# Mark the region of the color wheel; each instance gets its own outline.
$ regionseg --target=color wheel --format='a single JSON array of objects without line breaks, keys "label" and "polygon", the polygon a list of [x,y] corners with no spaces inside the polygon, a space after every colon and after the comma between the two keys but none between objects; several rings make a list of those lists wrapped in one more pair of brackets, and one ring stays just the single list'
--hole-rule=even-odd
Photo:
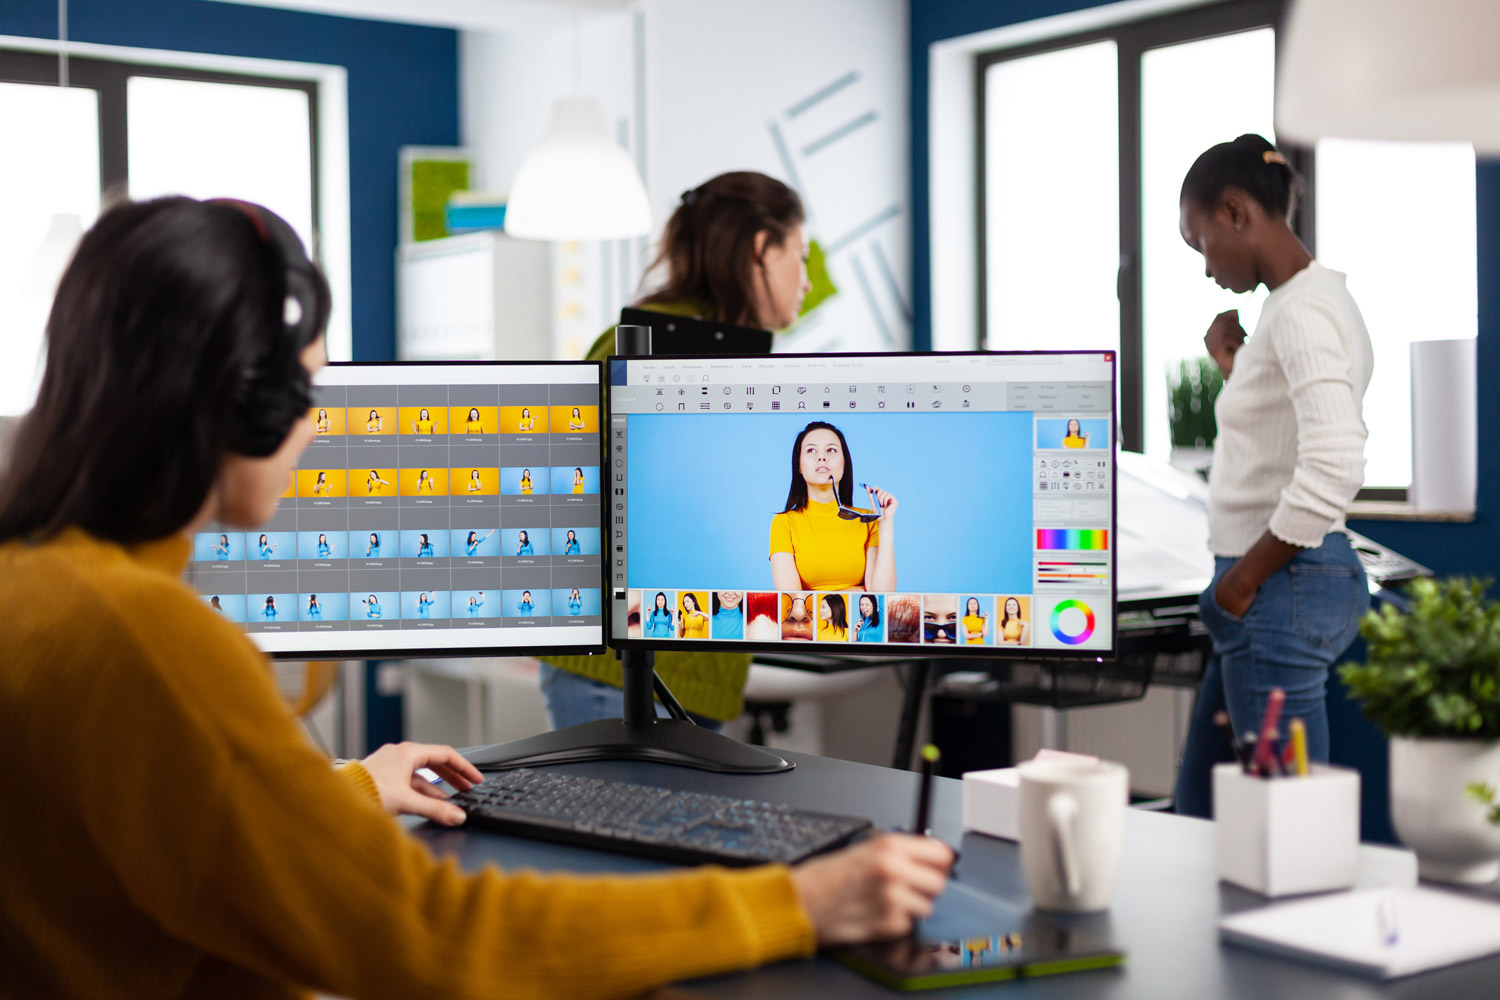
[{"label": "color wheel", "polygon": [[[1095,614],[1088,605],[1078,600],[1069,599],[1060,602],[1053,607],[1050,618],[1050,627],[1053,634],[1058,640],[1066,644],[1075,645],[1085,642],[1093,635],[1095,627]],[[1082,628],[1070,634],[1064,627],[1064,612],[1075,610],[1081,613],[1083,620]],[[1074,618],[1076,624],[1076,616],[1068,616]]]}]

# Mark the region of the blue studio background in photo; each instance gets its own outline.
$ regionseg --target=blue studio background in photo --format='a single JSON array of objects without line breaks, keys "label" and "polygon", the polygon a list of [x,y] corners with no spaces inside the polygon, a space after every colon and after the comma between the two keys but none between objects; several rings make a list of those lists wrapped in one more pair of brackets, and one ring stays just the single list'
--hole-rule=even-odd
[{"label": "blue studio background in photo", "polygon": [[[1062,449],[1068,422],[1067,417],[1057,419],[1042,419],[1036,421],[1036,448],[1041,449]],[[1087,435],[1087,449],[1091,450],[1111,448],[1112,438],[1109,431],[1109,421],[1105,419],[1083,419],[1079,421],[1081,432]]]},{"label": "blue studio background in photo", "polygon": [[[247,597],[247,616],[250,623],[281,622],[296,622],[298,617],[297,594],[291,593],[259,593],[252,591]],[[273,597],[276,614],[272,616],[266,616],[266,597]]]},{"label": "blue studio background in photo", "polygon": [[[572,466],[552,467],[551,472],[551,493],[556,494],[573,494],[573,483],[576,467]],[[582,492],[586,494],[597,494],[599,490],[598,481],[598,469],[594,467],[581,467],[584,478],[584,486]]]},{"label": "blue studio background in photo", "polygon": [[[505,467],[500,469],[500,492],[504,495],[518,495],[522,492],[520,486],[522,467]],[[530,469],[533,495],[543,495],[549,493],[550,471],[545,465]],[[571,474],[568,481],[571,490]]]},{"label": "blue studio background in photo", "polygon": [[[601,614],[601,601],[599,589],[579,588],[582,605],[582,610],[578,613],[584,616],[597,616]],[[573,588],[560,588],[552,590],[552,604],[555,615],[566,616],[573,613],[569,607],[569,599]]]},{"label": "blue studio background in photo", "polygon": [[379,610],[379,614],[371,614],[372,606],[368,603],[372,592],[351,593],[349,604],[351,611],[351,620],[363,619],[376,620],[400,620],[400,600],[398,592],[373,592]]},{"label": "blue studio background in photo", "polygon": [[549,541],[550,529],[544,527],[521,529],[501,529],[499,545],[500,555],[514,557],[518,555],[521,531],[525,531],[532,549],[531,556],[542,556],[550,554]]},{"label": "blue studio background in photo", "polygon": [[[347,531],[300,531],[298,535],[298,557],[305,560],[324,559],[348,559],[348,550]],[[320,535],[324,536],[330,550],[328,555],[324,556],[318,553],[318,540]]]},{"label": "blue studio background in photo", "polygon": [[400,555],[404,558],[417,558],[420,550],[421,542],[421,535],[426,534],[433,549],[432,553],[422,558],[443,558],[449,555],[450,530],[435,527],[427,529],[404,530],[400,531]]},{"label": "blue studio background in photo", "polygon": [[[899,413],[851,413],[830,420],[847,438],[855,480],[888,490],[898,500],[896,561],[899,590],[915,592],[1030,592],[1032,550],[1031,412]],[[809,422],[806,414],[631,414],[628,421],[629,464],[627,586],[662,589],[663,585],[772,591],[768,535],[772,517],[784,508],[790,481],[792,447],[798,433]],[[868,506],[868,497],[856,485],[854,507]]]},{"label": "blue studio background in photo", "polygon": [[[243,561],[247,556],[246,539],[244,532],[201,532],[194,535],[193,560],[206,562],[221,561],[226,562]],[[227,556],[217,549],[220,544],[221,535],[227,536],[228,542]]]},{"label": "blue studio background in photo", "polygon": [[[349,597],[347,592],[317,592],[316,594],[321,613],[320,617],[314,619],[309,613],[308,605],[310,593],[301,595],[298,604],[298,617],[304,621],[346,621],[349,616]],[[360,611],[364,610],[363,605],[359,605]]]},{"label": "blue studio background in photo", "polygon": [[453,529],[451,533],[451,543],[452,551],[455,556],[468,556],[468,537],[471,531],[475,532],[477,542],[473,557],[490,557],[500,555],[500,529],[482,528],[484,529]]},{"label": "blue studio background in photo", "polygon": [[552,528],[552,552],[558,555],[564,555],[567,542],[567,534],[569,530],[573,530],[580,550],[576,555],[598,555],[600,550],[600,529],[595,527],[588,528],[582,527],[568,528]]},{"label": "blue studio background in photo", "polygon": [[[405,620],[418,620],[423,618],[436,619],[444,619],[449,618],[450,592],[443,590],[431,590],[427,591],[406,591],[401,594],[401,617]],[[425,592],[433,601],[426,615],[419,615],[419,595]],[[402,574],[404,576],[419,574]]]},{"label": "blue studio background in photo", "polygon": [[[495,618],[501,615],[498,592],[488,591],[469,590],[452,592],[453,617],[472,618]],[[472,606],[468,603],[472,597],[476,600],[476,604]]]},{"label": "blue studio background in photo", "polygon": [[523,612],[519,606],[525,589],[504,590],[501,596],[502,610],[505,617],[543,617],[551,615],[550,589],[539,588],[531,590],[532,609],[529,613]]},{"label": "blue studio background in photo", "polygon": [[[246,537],[248,545],[247,559],[253,562],[264,561],[295,560],[297,556],[297,536],[295,532],[271,531],[273,532],[247,532]],[[266,545],[271,547],[270,555],[262,556],[260,545],[261,535],[266,535]]]},{"label": "blue studio background in photo", "polygon": [[979,601],[979,613],[987,619],[988,630],[984,642],[993,644],[995,637],[995,597],[978,594],[961,594],[958,605],[960,620],[960,626],[962,630],[962,620],[968,613],[968,603],[971,599]]},{"label": "blue studio background in photo", "polygon": [[211,593],[202,595],[202,599],[205,604],[212,607],[212,598],[216,596],[220,599],[219,611],[226,620],[237,623],[245,623],[246,599],[243,594],[224,594],[216,595]]}]

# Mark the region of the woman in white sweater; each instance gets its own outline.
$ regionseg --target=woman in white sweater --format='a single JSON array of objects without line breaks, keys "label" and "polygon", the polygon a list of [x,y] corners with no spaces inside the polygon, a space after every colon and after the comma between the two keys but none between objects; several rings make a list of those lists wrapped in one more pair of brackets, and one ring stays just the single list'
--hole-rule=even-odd
[{"label": "woman in white sweater", "polygon": [[1183,180],[1179,224],[1184,240],[1204,257],[1206,275],[1237,294],[1265,285],[1269,291],[1253,336],[1247,337],[1233,309],[1215,317],[1204,342],[1227,379],[1215,405],[1217,422],[1208,513],[1216,575],[1198,603],[1215,648],[1202,682],[1175,789],[1179,813],[1209,816],[1211,768],[1228,750],[1214,716],[1226,710],[1235,736],[1242,741],[1258,729],[1270,690],[1286,691],[1280,733],[1294,717],[1305,722],[1311,759],[1328,760],[1329,740],[1324,698],[1328,669],[1351,643],[1370,600],[1364,572],[1343,529],[1345,512],[1363,482],[1365,430],[1361,412],[1372,369],[1371,341],[1342,275],[1316,263],[1289,226],[1298,181],[1283,156],[1259,135],[1244,135],[1203,152]]}]

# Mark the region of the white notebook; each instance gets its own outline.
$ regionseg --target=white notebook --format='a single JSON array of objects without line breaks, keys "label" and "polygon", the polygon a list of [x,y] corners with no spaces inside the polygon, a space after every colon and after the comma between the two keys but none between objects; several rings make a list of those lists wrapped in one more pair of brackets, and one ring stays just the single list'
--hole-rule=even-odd
[{"label": "white notebook", "polygon": [[1346,892],[1267,906],[1222,918],[1219,926],[1223,941],[1291,957],[1302,958],[1378,978],[1395,978],[1500,953],[1500,903],[1431,889],[1409,888]]}]

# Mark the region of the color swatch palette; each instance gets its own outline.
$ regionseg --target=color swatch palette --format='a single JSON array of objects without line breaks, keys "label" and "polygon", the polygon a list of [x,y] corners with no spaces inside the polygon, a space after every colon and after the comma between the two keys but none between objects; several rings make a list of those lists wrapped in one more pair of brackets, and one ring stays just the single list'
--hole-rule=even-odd
[{"label": "color swatch palette", "polygon": [[1036,532],[1036,546],[1037,550],[1060,551],[1104,551],[1108,549],[1109,529],[1076,529],[1038,528]]}]

